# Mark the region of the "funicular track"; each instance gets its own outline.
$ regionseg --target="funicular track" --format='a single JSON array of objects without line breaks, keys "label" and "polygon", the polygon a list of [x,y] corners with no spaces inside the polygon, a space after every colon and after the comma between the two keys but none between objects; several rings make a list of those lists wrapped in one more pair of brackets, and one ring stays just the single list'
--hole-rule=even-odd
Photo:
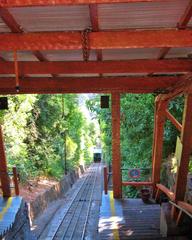
[{"label": "funicular track", "polygon": [[92,164],[83,178],[84,178],[81,183],[77,191],[73,195],[72,200],[71,198],[67,205],[58,209],[53,219],[46,224],[47,226],[45,230],[41,234],[38,239],[41,240],[45,239],[48,240],[68,240],[77,239],[81,240],[85,239],[85,238],[90,211],[93,199],[94,191],[96,184],[101,165],[98,163]]}]

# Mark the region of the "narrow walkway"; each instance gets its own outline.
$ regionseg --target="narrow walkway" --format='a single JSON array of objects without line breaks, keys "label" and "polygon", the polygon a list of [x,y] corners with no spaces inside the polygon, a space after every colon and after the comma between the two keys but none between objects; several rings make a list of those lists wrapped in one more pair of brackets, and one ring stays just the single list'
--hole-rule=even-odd
[{"label": "narrow walkway", "polygon": [[39,240],[57,240],[66,239],[64,240],[97,239],[97,231],[99,216],[99,211],[101,202],[102,194],[102,189],[101,164],[95,164],[97,163],[91,165],[91,166],[81,179],[80,179],[75,183],[70,192],[65,198],[58,201],[52,209],[48,208],[44,214],[35,222],[38,226],[34,232]]},{"label": "narrow walkway", "polygon": [[103,195],[102,200],[102,204],[100,212],[99,229],[99,236],[101,240],[108,240],[131,239],[145,240],[150,239],[162,239],[160,233],[160,206],[157,204],[144,204],[141,199],[133,199],[117,200],[113,199],[113,195],[110,190],[108,195]]}]

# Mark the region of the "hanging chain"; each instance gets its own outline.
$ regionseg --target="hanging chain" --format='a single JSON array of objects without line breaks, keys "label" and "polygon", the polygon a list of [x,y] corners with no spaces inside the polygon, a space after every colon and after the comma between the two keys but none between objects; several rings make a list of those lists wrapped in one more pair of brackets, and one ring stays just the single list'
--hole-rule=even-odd
[{"label": "hanging chain", "polygon": [[83,57],[84,61],[88,61],[89,59],[90,53],[89,38],[89,33],[91,32],[91,28],[89,28],[85,29],[85,30],[81,32],[82,40],[82,47]]}]

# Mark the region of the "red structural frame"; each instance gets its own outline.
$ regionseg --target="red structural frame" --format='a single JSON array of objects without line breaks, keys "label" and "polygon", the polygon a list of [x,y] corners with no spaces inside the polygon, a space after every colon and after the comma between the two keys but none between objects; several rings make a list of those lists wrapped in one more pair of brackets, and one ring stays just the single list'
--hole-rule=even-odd
[{"label": "red structural frame", "polygon": [[[14,62],[8,62],[2,57],[0,57],[0,74],[15,74],[17,78],[3,77],[0,78],[0,94],[44,93],[110,93],[112,98],[112,150],[113,190],[115,198],[122,198],[122,186],[132,185],[136,186],[145,185],[153,186],[154,192],[163,191],[175,202],[183,206],[189,161],[189,157],[191,152],[192,136],[192,113],[191,109],[192,101],[192,76],[191,72],[192,60],[182,59],[164,59],[171,48],[192,47],[192,29],[186,29],[192,15],[192,1],[190,1],[182,16],[178,16],[178,23],[175,23],[175,29],[153,30],[138,30],[101,31],[99,24],[98,11],[98,4],[122,3],[159,2],[159,0],[40,0],[2,0],[0,3],[0,16],[12,33],[4,33],[0,34],[0,51],[10,51],[15,52],[15,57]],[[139,183],[133,182],[122,182],[121,173],[120,134],[120,93],[153,93],[163,92],[166,94],[159,94],[155,102],[154,127],[152,167],[152,181]],[[88,34],[90,50],[95,50],[97,61],[79,62],[48,62],[42,51],[45,50],[82,50],[82,37],[81,32],[52,32],[26,33],[20,24],[18,24],[9,10],[10,7],[20,7],[76,5],[84,4],[89,6],[90,17],[92,28],[92,32]],[[160,185],[160,172],[162,157],[164,124],[166,119],[170,120],[181,133],[181,138],[183,146],[181,158],[181,163],[178,171],[175,192],[171,195],[170,190]],[[157,59],[143,60],[111,61],[103,61],[103,49],[128,49],[132,48],[160,48]],[[10,188],[10,184],[7,171],[7,165],[3,139],[2,129],[0,127],[0,149],[1,179],[3,194],[6,197],[11,195]],[[179,123],[168,110],[169,101],[182,94],[185,94],[186,102],[183,117],[183,124]],[[17,52],[27,50],[32,52],[39,62],[20,62],[17,58]],[[119,74],[126,74],[133,73],[146,75],[131,77],[124,76],[108,77],[103,74]],[[51,74],[51,77],[29,77],[28,74]],[[98,74],[98,77],[89,77],[79,78],[78,74],[85,74]],[[58,74],[77,74],[77,77],[58,77]],[[152,73],[167,75],[156,76]],[[173,73],[175,76],[168,76]],[[186,208],[191,209],[187,205]]]}]

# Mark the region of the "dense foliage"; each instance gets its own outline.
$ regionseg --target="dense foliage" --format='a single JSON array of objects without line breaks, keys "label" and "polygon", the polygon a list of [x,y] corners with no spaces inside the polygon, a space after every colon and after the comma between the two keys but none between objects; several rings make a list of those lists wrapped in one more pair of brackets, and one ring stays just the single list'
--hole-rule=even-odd
[{"label": "dense foliage", "polygon": [[66,164],[67,170],[79,165],[84,159],[87,163],[92,160],[92,155],[91,148],[95,140],[94,124],[89,123],[79,108],[79,100],[78,95],[69,95],[29,95],[9,96],[9,110],[5,110],[2,118],[6,147],[8,163],[10,167],[15,165],[19,168],[21,176],[23,180],[40,175],[52,176],[58,178],[59,178],[63,175],[65,166],[64,162],[66,157],[67,166]]},{"label": "dense foliage", "polygon": [[[141,180],[146,180],[150,177],[152,158],[153,127],[154,125],[154,105],[155,97],[151,94],[123,94],[121,97],[121,149],[122,169],[123,179],[128,181],[128,169],[133,168],[138,168],[142,169],[144,173]],[[92,112],[94,112],[100,124],[103,153],[103,158],[107,163],[111,163],[111,109],[100,109],[100,97],[98,96],[93,99],[88,101],[87,105]],[[175,151],[175,146],[177,135],[179,134],[173,125],[167,120],[165,127],[164,136],[163,159]],[[181,97],[176,99],[169,104],[169,110],[180,122],[182,121],[183,103],[183,97]],[[132,198],[138,194],[130,187],[125,190],[129,193]]]}]

